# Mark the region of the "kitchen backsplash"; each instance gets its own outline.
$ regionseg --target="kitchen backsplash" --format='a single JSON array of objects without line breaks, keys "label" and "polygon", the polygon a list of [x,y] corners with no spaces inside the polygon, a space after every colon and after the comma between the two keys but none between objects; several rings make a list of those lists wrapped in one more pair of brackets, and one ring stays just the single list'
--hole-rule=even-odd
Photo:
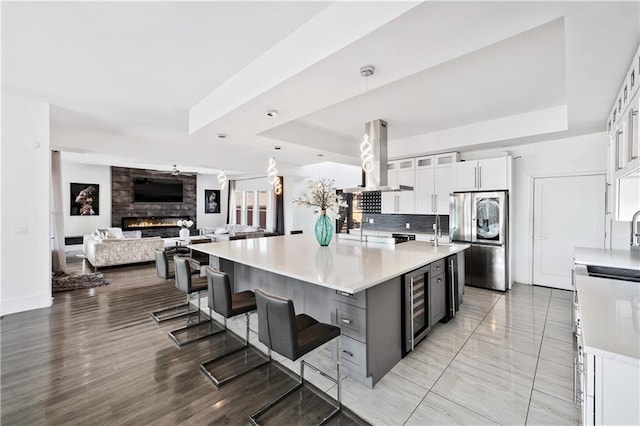
[{"label": "kitchen backsplash", "polygon": [[[375,230],[408,233],[414,232],[427,233],[433,233],[433,225],[436,219],[436,215],[421,215],[399,214],[384,214],[364,213],[363,216],[365,221],[364,230]],[[449,233],[449,215],[440,215],[440,228],[443,235]],[[367,222],[371,217],[374,220],[374,224]],[[406,223],[410,223],[410,229],[406,228]]]}]

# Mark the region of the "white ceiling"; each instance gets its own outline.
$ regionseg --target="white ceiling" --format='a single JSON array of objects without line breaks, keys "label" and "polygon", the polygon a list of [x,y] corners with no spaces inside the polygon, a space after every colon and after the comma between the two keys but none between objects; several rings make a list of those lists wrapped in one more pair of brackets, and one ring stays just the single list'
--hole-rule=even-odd
[{"label": "white ceiling", "polygon": [[[169,170],[174,162],[183,170],[214,173],[222,167],[231,174],[261,172],[269,156],[276,154],[281,169],[328,160],[355,164],[364,122],[383,117],[389,124],[390,147],[479,123],[497,123],[512,116],[565,110],[563,131],[540,120],[520,134],[462,142],[455,149],[463,150],[498,144],[505,145],[548,138],[548,133],[562,137],[606,130],[606,118],[640,38],[640,8],[638,2],[539,2],[132,2],[2,3],[2,90],[47,98],[51,103],[52,145],[74,161]],[[357,70],[366,63],[376,66],[376,75],[364,80]],[[278,109],[278,118],[266,117],[266,109]]]}]

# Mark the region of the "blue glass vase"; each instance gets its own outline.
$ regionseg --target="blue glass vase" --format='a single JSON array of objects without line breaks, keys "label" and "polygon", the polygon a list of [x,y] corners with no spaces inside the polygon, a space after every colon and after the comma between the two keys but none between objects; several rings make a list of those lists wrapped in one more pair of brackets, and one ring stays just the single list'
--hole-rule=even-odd
[{"label": "blue glass vase", "polygon": [[333,225],[331,219],[326,215],[326,211],[322,209],[320,216],[319,216],[315,226],[315,235],[318,242],[321,246],[328,246],[332,238],[333,232]]}]

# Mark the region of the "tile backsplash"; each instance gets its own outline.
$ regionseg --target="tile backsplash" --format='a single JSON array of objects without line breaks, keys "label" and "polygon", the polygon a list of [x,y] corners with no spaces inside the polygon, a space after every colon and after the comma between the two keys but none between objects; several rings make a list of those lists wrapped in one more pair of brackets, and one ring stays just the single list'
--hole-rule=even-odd
[{"label": "tile backsplash", "polygon": [[[364,230],[374,230],[409,233],[413,232],[428,233],[433,233],[433,225],[436,220],[436,215],[387,214],[365,213],[363,215],[365,222]],[[440,215],[440,228],[443,235],[449,233],[449,215]],[[371,217],[375,222],[372,224],[368,222]],[[410,223],[410,229],[406,228],[406,223]]]}]

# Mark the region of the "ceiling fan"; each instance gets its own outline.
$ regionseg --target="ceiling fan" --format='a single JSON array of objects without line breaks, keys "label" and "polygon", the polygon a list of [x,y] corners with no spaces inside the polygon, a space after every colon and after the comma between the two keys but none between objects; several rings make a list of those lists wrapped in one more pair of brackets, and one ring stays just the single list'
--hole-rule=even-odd
[{"label": "ceiling fan", "polygon": [[165,171],[151,171],[152,173],[157,174],[168,174],[172,176],[178,177],[179,176],[186,177],[193,176],[193,174],[184,173],[182,172],[178,169],[176,164],[173,164],[171,170]]}]

